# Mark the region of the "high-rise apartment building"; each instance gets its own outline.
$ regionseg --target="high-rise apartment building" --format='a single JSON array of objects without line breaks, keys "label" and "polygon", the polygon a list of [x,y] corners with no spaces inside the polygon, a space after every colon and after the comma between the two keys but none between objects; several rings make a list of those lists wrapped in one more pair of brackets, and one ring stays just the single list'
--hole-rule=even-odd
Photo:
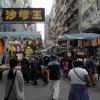
[{"label": "high-rise apartment building", "polygon": [[[55,2],[55,7],[54,12],[55,10],[55,16],[53,20],[53,25],[50,24],[49,29],[49,30],[53,31],[50,33],[53,33],[53,37],[56,38],[60,35],[65,32],[68,33],[73,33],[80,32],[80,23],[78,22],[80,22],[79,18],[80,20],[80,15],[79,11],[80,13],[79,6],[79,2],[80,4],[79,0],[54,0]],[[50,23],[52,23],[52,22],[50,18]],[[50,12],[54,15],[52,11]],[[51,27],[52,25],[52,29]]]},{"label": "high-rise apartment building", "polygon": [[[11,3],[10,0],[0,0],[0,8],[10,8],[11,7]],[[0,25],[0,31],[10,31],[10,24],[5,24],[4,22],[3,24],[0,23],[1,25]],[[0,10],[0,12],[2,13],[2,10]],[[0,20],[3,20],[0,18]],[[0,21],[1,22],[1,21]]]},{"label": "high-rise apartment building", "polygon": [[[0,27],[0,31],[37,31],[37,27],[36,24],[31,24],[33,25],[29,24],[25,23],[27,24],[15,24],[17,23],[7,24],[3,23]],[[32,7],[32,0],[1,0],[0,3],[0,7],[3,8],[23,8]]]},{"label": "high-rise apartment building", "polygon": [[10,8],[11,6],[10,0],[0,0],[1,9],[2,8]]},{"label": "high-rise apartment building", "polygon": [[[37,24],[35,23],[31,24],[27,24],[27,31],[32,31],[36,32],[37,30]],[[32,7],[32,1],[35,2],[32,0],[24,0],[25,2],[25,7],[30,8]]]},{"label": "high-rise apartment building", "polygon": [[56,16],[55,11],[56,5],[56,1],[54,0],[50,14],[46,17],[45,24],[45,37],[46,41],[48,39],[53,39],[55,36],[54,32],[55,18],[55,14]]},{"label": "high-rise apartment building", "polygon": [[44,29],[45,39],[45,41],[49,40],[50,35],[49,37],[50,34],[49,33],[49,22],[50,16],[46,16]]},{"label": "high-rise apartment building", "polygon": [[66,26],[64,24],[66,20],[66,13],[65,15],[66,11],[66,7],[67,3],[66,5],[66,0],[56,0],[56,5],[55,12],[56,14],[55,19],[55,23],[54,32],[56,36],[60,35],[64,30],[65,32]]},{"label": "high-rise apartment building", "polygon": [[[1,8],[20,8],[24,7],[24,1],[22,0],[1,0],[0,2]],[[23,31],[24,29],[23,24],[6,24],[5,23],[1,24],[1,28],[0,26],[1,30],[0,31]]]},{"label": "high-rise apartment building", "polygon": [[67,27],[67,32],[69,33],[73,33],[80,32],[80,0],[67,0],[67,3],[66,8],[67,6],[66,15],[67,15],[66,19],[65,24]]},{"label": "high-rise apartment building", "polygon": [[[12,0],[11,3],[11,7],[14,8],[25,8],[26,0]],[[11,28],[10,26],[11,30],[12,31],[25,31],[27,28],[27,24],[25,27],[25,24],[18,24],[14,23],[16,24],[11,24]]]},{"label": "high-rise apartment building", "polygon": [[[96,33],[100,32],[100,11],[97,7],[99,3],[97,2],[100,2],[100,0],[54,0],[55,2],[55,7],[54,12],[55,10],[55,16],[53,20],[53,24],[54,25],[50,24],[49,25],[49,30],[53,32],[49,33],[54,37],[56,38],[57,37],[63,33],[72,33],[89,32],[96,32]],[[54,15],[52,10],[49,16]],[[49,23],[52,23],[52,17],[50,20],[49,18]],[[51,34],[52,33],[54,34]]]},{"label": "high-rise apartment building", "polygon": [[96,3],[100,2],[100,0],[81,0],[81,17],[82,21],[81,19],[81,25],[82,31],[89,32],[91,32],[100,33],[100,10],[96,7],[98,7],[98,4]]}]

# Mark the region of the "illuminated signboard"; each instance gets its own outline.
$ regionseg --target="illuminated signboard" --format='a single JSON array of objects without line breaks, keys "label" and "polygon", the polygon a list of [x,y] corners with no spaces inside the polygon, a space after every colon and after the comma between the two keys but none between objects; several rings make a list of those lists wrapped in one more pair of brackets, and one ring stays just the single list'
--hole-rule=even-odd
[{"label": "illuminated signboard", "polygon": [[45,9],[43,8],[3,8],[2,12],[3,10],[2,14],[3,22],[8,23],[21,23],[26,22],[30,23],[39,22],[44,22],[45,20]]}]

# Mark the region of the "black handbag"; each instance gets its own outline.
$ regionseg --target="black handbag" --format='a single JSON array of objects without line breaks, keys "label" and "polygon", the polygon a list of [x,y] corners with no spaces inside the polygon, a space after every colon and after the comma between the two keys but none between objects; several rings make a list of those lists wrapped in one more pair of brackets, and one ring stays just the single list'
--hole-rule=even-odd
[{"label": "black handbag", "polygon": [[4,100],[8,100],[12,90],[15,79],[17,71],[18,70],[16,70],[11,84],[8,94],[4,99]]}]

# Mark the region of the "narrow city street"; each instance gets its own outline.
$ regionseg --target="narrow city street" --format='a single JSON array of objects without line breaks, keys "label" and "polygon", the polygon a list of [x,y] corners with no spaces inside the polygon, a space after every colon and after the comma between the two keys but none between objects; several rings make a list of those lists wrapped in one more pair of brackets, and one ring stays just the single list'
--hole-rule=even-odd
[{"label": "narrow city street", "polygon": [[[46,86],[45,87],[41,81],[40,79],[39,82],[37,86],[34,86],[30,84],[26,84],[25,87],[25,100],[50,100],[50,84],[49,84]],[[69,81],[63,80],[61,82],[61,88],[60,99],[58,100],[69,100],[67,99],[70,86],[70,85]],[[100,80],[99,80],[96,87],[89,88],[90,96],[90,100],[100,100]],[[3,84],[4,83],[0,82],[0,100],[3,100],[4,95],[4,91]]]},{"label": "narrow city street", "polygon": [[[0,0],[0,100],[58,100],[100,100],[100,77],[100,61],[100,0]],[[89,87],[87,92],[86,84],[90,85],[92,84],[94,86]],[[53,80],[52,85],[48,81],[48,79]],[[54,94],[53,92],[51,96],[51,85],[52,87],[52,92],[54,89]],[[59,82],[60,84],[60,95],[59,92]],[[5,83],[1,79],[5,79]],[[69,77],[70,80],[65,78]],[[59,81],[61,77],[61,83]],[[87,95],[89,91],[89,96]],[[69,91],[70,91],[70,95],[69,95]],[[6,88],[5,86],[6,82]],[[71,91],[70,90],[72,86]],[[59,95],[59,99],[58,98]]]}]

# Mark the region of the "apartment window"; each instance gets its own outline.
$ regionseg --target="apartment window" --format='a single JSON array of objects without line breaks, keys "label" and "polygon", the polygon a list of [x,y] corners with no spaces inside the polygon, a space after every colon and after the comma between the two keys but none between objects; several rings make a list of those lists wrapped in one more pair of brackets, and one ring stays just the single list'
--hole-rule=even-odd
[{"label": "apartment window", "polygon": [[[13,4],[14,3],[16,3],[16,0],[13,0]],[[12,0],[11,0],[11,1],[12,1]]]},{"label": "apartment window", "polygon": [[63,6],[64,2],[64,0],[61,0],[60,5]]},{"label": "apartment window", "polygon": [[83,14],[82,19],[82,21],[85,21],[91,18],[91,9],[90,8]]},{"label": "apartment window", "polygon": [[97,7],[96,2],[91,8],[91,14],[94,19],[99,13],[100,16],[100,11],[97,11]]},{"label": "apartment window", "polygon": [[66,3],[70,2],[68,1],[70,0],[66,0]]}]

